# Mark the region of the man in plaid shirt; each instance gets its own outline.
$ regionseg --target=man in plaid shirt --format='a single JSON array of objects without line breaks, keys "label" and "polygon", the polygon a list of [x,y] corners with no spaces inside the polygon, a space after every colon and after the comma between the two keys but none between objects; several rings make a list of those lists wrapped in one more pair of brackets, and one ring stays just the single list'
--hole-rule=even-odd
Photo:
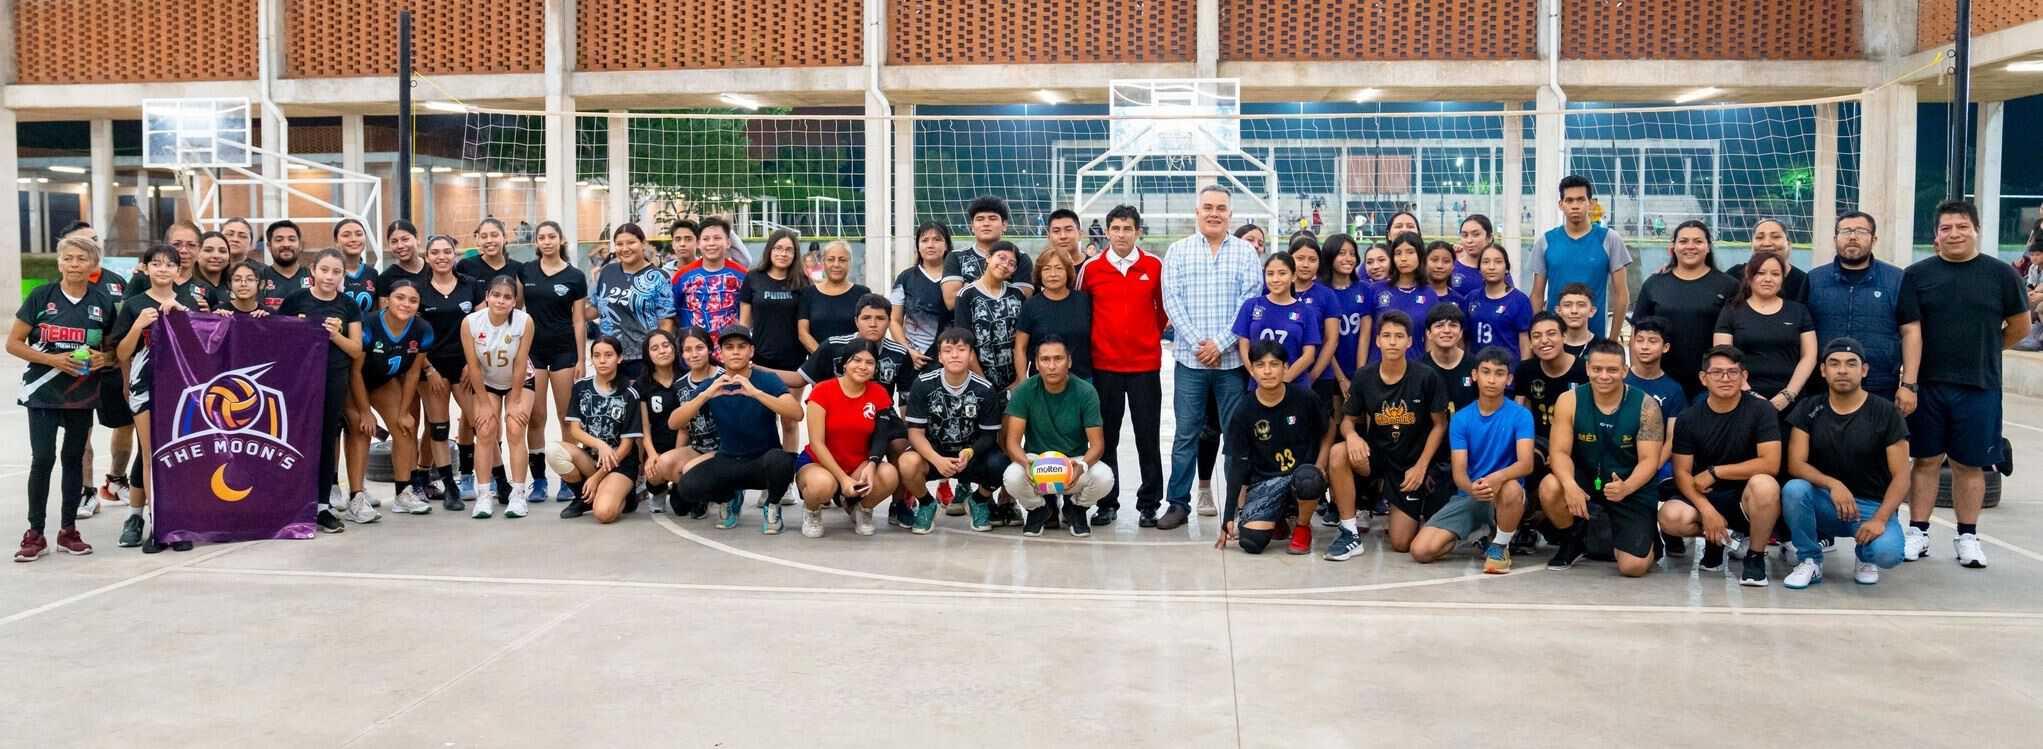
[{"label": "man in plaid shirt", "polygon": [[1183,526],[1188,520],[1199,436],[1207,421],[1205,410],[1210,392],[1218,406],[1222,423],[1234,411],[1244,391],[1245,381],[1231,326],[1241,306],[1264,286],[1254,246],[1229,234],[1231,195],[1225,188],[1211,184],[1198,191],[1195,212],[1197,233],[1171,244],[1164,257],[1163,304],[1174,333],[1175,384],[1173,396],[1175,427],[1171,458],[1172,464],[1166,496],[1170,506],[1155,526],[1165,531]]}]

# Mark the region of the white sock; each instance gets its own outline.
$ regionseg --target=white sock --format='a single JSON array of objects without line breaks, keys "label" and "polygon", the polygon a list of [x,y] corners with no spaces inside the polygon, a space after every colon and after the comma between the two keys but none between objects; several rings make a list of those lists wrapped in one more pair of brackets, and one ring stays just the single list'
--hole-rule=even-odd
[{"label": "white sock", "polygon": [[1507,546],[1515,534],[1515,531],[1506,531],[1499,529],[1493,537],[1492,544],[1500,546]]},{"label": "white sock", "polygon": [[127,509],[129,517],[137,517],[142,516],[143,508],[130,505]]},{"label": "white sock", "polygon": [[1358,528],[1356,518],[1351,518],[1340,519],[1340,527],[1346,532],[1351,534],[1360,535]]}]

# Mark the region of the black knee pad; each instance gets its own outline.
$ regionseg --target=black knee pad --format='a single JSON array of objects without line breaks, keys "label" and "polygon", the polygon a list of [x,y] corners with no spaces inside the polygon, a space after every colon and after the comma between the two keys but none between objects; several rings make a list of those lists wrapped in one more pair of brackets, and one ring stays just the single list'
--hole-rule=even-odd
[{"label": "black knee pad", "polygon": [[429,432],[431,439],[443,443],[450,438],[450,423],[445,421],[440,421],[436,422],[429,422]]},{"label": "black knee pad", "polygon": [[1314,465],[1309,464],[1296,467],[1291,477],[1290,488],[1294,499],[1298,501],[1316,501],[1327,493],[1328,485],[1327,477]]},{"label": "black knee pad", "polygon": [[1261,554],[1268,546],[1272,538],[1272,531],[1268,529],[1244,529],[1239,530],[1238,537],[1238,544],[1246,552],[1252,554]]}]

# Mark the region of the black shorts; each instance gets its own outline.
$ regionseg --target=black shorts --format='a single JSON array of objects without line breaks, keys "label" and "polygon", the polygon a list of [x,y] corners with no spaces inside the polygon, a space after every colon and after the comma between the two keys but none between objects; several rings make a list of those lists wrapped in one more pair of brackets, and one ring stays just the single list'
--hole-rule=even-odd
[{"label": "black shorts", "polygon": [[[634,481],[634,493],[636,490],[636,483],[642,472],[640,451],[635,449],[611,472],[617,475],[631,477]],[[596,455],[586,447],[578,444],[567,445],[567,447],[580,452],[588,457],[591,463],[596,463]]]},{"label": "black shorts", "polygon": [[1998,390],[1987,390],[1943,383],[1923,383],[1920,387],[1917,410],[1907,417],[1911,457],[1920,459],[1942,455],[1961,465],[1977,468],[1994,466],[2002,461],[2002,393]]},{"label": "black shorts", "polygon": [[[500,398],[509,396],[512,392],[512,388],[499,388],[485,384],[484,388],[487,392]],[[528,391],[535,390],[535,384],[533,379],[528,376],[521,387]]]},{"label": "black shorts", "polygon": [[[1750,525],[1744,514],[1741,502],[1743,492],[1746,486],[1745,482],[1736,482],[1732,485],[1712,487],[1707,493],[1707,497],[1714,509],[1726,519],[1729,529],[1750,535]],[[1694,506],[1693,502],[1684,495],[1677,493],[1666,498],[1672,501],[1677,501]]]},{"label": "black shorts", "polygon": [[1641,558],[1650,554],[1658,534],[1658,497],[1656,483],[1616,503],[1596,498],[1601,492],[1591,492],[1589,524],[1586,535],[1588,556],[1599,561],[1614,561],[1614,551]]},{"label": "black shorts", "polygon": [[564,345],[557,343],[536,341],[530,351],[529,356],[532,370],[549,372],[576,369],[580,362],[579,352],[574,350],[571,339]]},{"label": "black shorts", "polygon": [[[1407,493],[1400,489],[1406,468],[1378,462],[1372,452],[1371,476],[1363,479],[1364,496],[1371,499],[1379,497],[1386,498],[1393,509],[1423,524],[1447,505],[1455,490],[1449,474],[1442,465],[1436,464],[1428,470],[1426,480],[1418,490]],[[1358,508],[1367,506],[1358,501]]]},{"label": "black shorts", "polygon": [[464,355],[458,352],[453,356],[428,356],[428,362],[430,367],[449,383],[455,383],[460,381],[465,373],[467,363]]},{"label": "black shorts", "polygon": [[1332,424],[1339,425],[1342,414],[1338,411],[1341,400],[1339,382],[1333,379],[1322,379],[1312,383],[1311,390],[1332,417]]},{"label": "black shorts", "polygon": [[112,428],[128,427],[134,424],[133,414],[128,405],[126,388],[119,374],[109,376],[102,376],[98,403],[96,407],[98,422],[101,426]]}]

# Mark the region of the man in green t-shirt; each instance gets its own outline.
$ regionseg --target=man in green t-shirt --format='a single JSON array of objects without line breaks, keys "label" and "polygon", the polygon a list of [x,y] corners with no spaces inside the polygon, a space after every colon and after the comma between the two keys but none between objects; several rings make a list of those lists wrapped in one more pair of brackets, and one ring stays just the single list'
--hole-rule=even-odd
[{"label": "man in green t-shirt", "polygon": [[1025,508],[1024,536],[1038,536],[1056,511],[1039,491],[1033,470],[1040,455],[1055,452],[1066,457],[1069,473],[1059,494],[1069,499],[1062,509],[1062,519],[1074,537],[1090,535],[1086,511],[1114,487],[1113,471],[1101,461],[1105,443],[1099,396],[1090,383],[1071,377],[1068,349],[1062,337],[1052,334],[1037,343],[1034,363],[1037,374],[1018,385],[1009,396],[1004,427],[1004,451],[1013,462],[1002,476],[1006,493]]}]

